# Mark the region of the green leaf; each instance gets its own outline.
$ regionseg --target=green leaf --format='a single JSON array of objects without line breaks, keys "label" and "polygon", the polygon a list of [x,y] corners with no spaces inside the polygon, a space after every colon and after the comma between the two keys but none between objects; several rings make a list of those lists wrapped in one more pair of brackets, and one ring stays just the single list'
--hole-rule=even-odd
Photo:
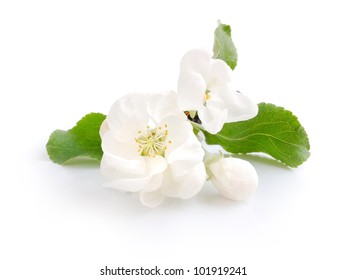
[{"label": "green leaf", "polygon": [[260,103],[258,115],[250,120],[232,123],[226,123],[218,134],[213,135],[203,130],[207,144],[217,144],[222,146],[226,151],[234,153],[241,153],[262,152],[270,155],[276,159],[291,167],[296,167],[306,161],[310,154],[309,151],[310,148],[308,136],[296,117],[289,111],[281,107],[278,107],[272,104]]},{"label": "green leaf", "polygon": [[67,131],[59,130],[54,131],[51,135],[46,146],[47,152],[52,161],[59,164],[64,164],[71,159],[78,157],[86,157],[92,159],[101,160],[103,153],[101,147],[101,139],[99,133],[100,127],[106,116],[100,113],[90,113],[85,116],[71,129]]},{"label": "green leaf", "polygon": [[228,25],[222,24],[219,20],[218,25],[214,33],[214,43],[213,50],[214,54],[213,58],[220,59],[224,61],[229,65],[232,70],[234,70],[237,64],[238,54],[237,56],[237,51],[231,37],[231,27]]}]

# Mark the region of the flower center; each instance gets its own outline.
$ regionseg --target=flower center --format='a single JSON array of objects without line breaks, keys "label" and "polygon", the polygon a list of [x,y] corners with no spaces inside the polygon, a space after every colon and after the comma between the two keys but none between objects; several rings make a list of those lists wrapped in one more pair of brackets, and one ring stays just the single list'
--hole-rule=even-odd
[{"label": "flower center", "polygon": [[165,156],[165,152],[167,148],[167,143],[173,143],[169,139],[167,142],[168,131],[168,127],[165,123],[164,127],[160,126],[156,128],[150,128],[150,126],[147,126],[145,131],[138,131],[139,137],[134,139],[138,145],[138,151],[141,156],[155,157],[156,155],[164,157]]},{"label": "flower center", "polygon": [[205,92],[203,100],[203,104],[205,107],[207,102],[210,98],[210,93],[209,95],[210,91],[207,89]]}]

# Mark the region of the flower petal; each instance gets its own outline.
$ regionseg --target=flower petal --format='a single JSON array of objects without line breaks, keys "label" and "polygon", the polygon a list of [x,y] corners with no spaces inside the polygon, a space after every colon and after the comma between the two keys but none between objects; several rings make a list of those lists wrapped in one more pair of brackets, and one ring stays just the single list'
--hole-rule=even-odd
[{"label": "flower petal", "polygon": [[160,156],[155,156],[155,158],[145,157],[146,172],[147,173],[145,174],[152,175],[158,174],[164,172],[167,167],[167,160],[164,158]]},{"label": "flower petal", "polygon": [[227,107],[227,115],[226,122],[234,122],[247,120],[252,118],[256,116],[258,112],[258,107],[256,103],[248,97],[244,95],[237,91],[232,90],[228,84],[227,86],[221,87],[215,90],[213,94],[217,95],[220,99],[224,100],[225,104]]},{"label": "flower petal", "polygon": [[206,78],[207,87],[209,91],[213,91],[215,88],[220,86],[221,85],[229,83],[231,80],[232,71],[230,67],[223,61],[219,59],[212,59],[208,74]]},{"label": "flower petal", "polygon": [[191,130],[189,134],[189,139],[181,146],[170,153],[167,158],[167,161],[171,169],[172,175],[175,177],[179,177],[184,175],[190,172],[197,164],[203,160],[204,154],[204,150],[202,149],[201,144]]},{"label": "flower petal", "polygon": [[165,198],[163,194],[158,190],[151,192],[141,192],[140,197],[140,201],[144,206],[151,207],[153,208],[158,206],[163,202]]},{"label": "flower petal", "polygon": [[224,105],[223,102],[221,102],[215,98],[214,101],[212,96],[208,102],[207,100],[206,106],[202,108],[198,111],[198,115],[201,121],[204,128],[209,132],[213,134],[215,134],[219,132],[222,128],[226,120],[227,116],[227,110]]},{"label": "flower petal", "polygon": [[[158,125],[162,120],[163,119],[170,115],[175,114],[178,112],[176,104],[177,104],[177,94],[173,91],[167,91],[169,92],[165,92],[157,94],[152,94],[150,98],[150,100],[147,104],[147,111],[151,120],[153,121],[155,125]],[[183,112],[178,111],[183,115],[184,115]]]},{"label": "flower petal", "polygon": [[180,70],[180,74],[178,82],[178,106],[184,110],[190,111],[191,110],[197,110],[203,105],[203,101],[205,93],[207,89],[207,84],[206,80],[210,72],[210,68],[212,64],[211,54],[203,49],[194,49],[185,54],[181,61]]},{"label": "flower petal", "polygon": [[200,191],[206,180],[206,173],[205,168],[203,162],[198,163],[190,172],[182,176],[178,177],[174,176],[171,169],[167,169],[164,175],[164,179],[162,184],[161,191],[165,196],[172,197],[178,197],[182,199],[187,199],[192,197]]},{"label": "flower petal", "polygon": [[258,182],[258,177],[255,168],[247,161],[236,158],[223,158],[215,162],[210,163],[208,167],[211,173],[211,180],[213,184],[220,193],[225,197],[232,200],[245,200],[256,190]]},{"label": "flower petal", "polygon": [[106,119],[102,122],[99,133],[101,138],[103,138],[104,134],[109,131],[109,128],[107,120]]},{"label": "flower petal", "polygon": [[182,180],[179,186],[178,192],[178,196],[182,199],[188,199],[194,196],[200,191],[206,180],[206,174],[205,167],[203,162],[201,162],[193,169],[194,170],[187,175],[186,175],[184,180]]},{"label": "flower petal", "polygon": [[148,123],[149,119],[149,114],[148,116],[146,105],[149,100],[151,95],[147,95],[143,94],[134,93],[125,96],[116,101],[112,106],[108,115],[106,119],[110,130],[114,136],[118,141],[129,141],[137,137],[137,132],[145,128]]},{"label": "flower petal", "polygon": [[105,186],[117,189],[123,191],[133,192],[137,192],[142,190],[151,184],[152,176],[141,176],[133,174],[126,173],[118,171],[112,166],[108,163],[107,159],[103,157],[101,161],[100,169],[102,174],[106,179]]},{"label": "flower petal", "polygon": [[161,174],[157,174],[153,176],[151,176],[151,179],[150,184],[146,185],[143,189],[143,191],[148,192],[150,192],[158,190],[160,188],[161,188],[163,180],[164,177],[162,173]]},{"label": "flower petal", "polygon": [[104,134],[102,141],[102,149],[104,153],[103,158],[107,161],[109,165],[118,170],[123,172],[127,172],[133,174],[145,174],[145,162],[144,158],[139,155],[137,143],[134,140],[126,142],[120,142],[115,139],[113,134],[109,131]]},{"label": "flower petal", "polygon": [[212,54],[206,50],[202,49],[193,49],[185,54],[181,60],[180,69],[181,72],[193,72],[200,73],[205,79],[207,75],[208,75],[212,60]]},{"label": "flower petal", "polygon": [[200,73],[190,71],[181,72],[179,77],[177,93],[178,95],[178,106],[183,110],[198,110],[203,104],[204,95],[207,89],[205,80]]},{"label": "flower petal", "polygon": [[166,145],[167,148],[165,153],[165,157],[168,158],[171,152],[173,151],[186,142],[189,137],[192,128],[191,124],[187,120],[186,114],[180,112],[173,115],[173,114],[163,119],[159,125],[162,129],[167,130]]},{"label": "flower petal", "polygon": [[169,165],[164,174],[163,179],[162,185],[160,189],[161,189],[161,193],[169,197],[177,197],[178,195],[177,181],[176,181],[172,175],[172,172],[170,167]]}]

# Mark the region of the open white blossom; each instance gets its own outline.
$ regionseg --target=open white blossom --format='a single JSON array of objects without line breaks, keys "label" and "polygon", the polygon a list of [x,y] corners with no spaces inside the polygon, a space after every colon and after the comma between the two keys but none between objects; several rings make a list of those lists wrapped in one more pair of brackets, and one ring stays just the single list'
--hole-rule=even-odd
[{"label": "open white blossom", "polygon": [[228,157],[226,158],[220,158],[216,160],[210,162],[207,166],[208,173],[211,180],[215,188],[225,197],[232,200],[246,200],[249,196],[253,194],[257,188],[258,182],[258,177],[255,168],[247,161],[236,158]]},{"label": "open white blossom", "polygon": [[124,191],[138,193],[141,203],[150,207],[155,207],[162,203],[166,196],[187,199],[198,193],[206,179],[206,173],[203,161],[204,153],[200,143],[193,133],[192,127],[185,115],[177,106],[177,95],[173,91],[157,94],[130,94],[121,98],[114,103],[100,130],[102,141],[102,148],[104,153],[101,163],[101,171],[106,178],[108,186]]},{"label": "open white blossom", "polygon": [[210,53],[200,49],[196,49],[188,52],[182,59],[180,69],[180,75],[178,83],[178,104],[184,111],[197,111],[202,124],[207,131],[214,134],[220,131],[225,123],[241,121],[255,117],[258,112],[258,108],[257,104],[243,94],[232,89],[230,85],[231,70],[225,62],[219,59],[213,59]]}]

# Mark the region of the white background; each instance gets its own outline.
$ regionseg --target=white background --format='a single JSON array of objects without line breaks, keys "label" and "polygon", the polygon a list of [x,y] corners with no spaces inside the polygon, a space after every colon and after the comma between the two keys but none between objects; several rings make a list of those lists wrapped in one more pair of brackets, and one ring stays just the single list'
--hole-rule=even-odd
[{"label": "white background", "polygon": [[[111,267],[124,266],[129,268],[159,266],[163,268],[179,267],[192,270],[196,266],[246,266],[249,275],[231,279],[345,279],[345,187],[345,114],[343,98],[346,92],[345,77],[346,54],[345,15],[341,1],[127,1],[0,1],[1,186],[0,191],[0,279],[104,279],[98,271],[106,265]],[[309,134],[312,154],[309,160],[297,169],[290,169],[274,162],[248,157],[257,169],[260,180],[257,193],[245,203],[231,202],[222,198],[208,184],[198,196],[188,201],[167,200],[160,208],[146,209],[128,195],[102,187],[102,179],[96,165],[59,166],[49,161],[45,151],[45,145],[51,131],[58,128],[69,129],[85,114],[94,111],[107,113],[111,105],[118,97],[133,91],[145,92],[175,89],[180,59],[185,52],[196,47],[212,48],[214,31],[218,18],[232,26],[234,41],[238,49],[239,61],[233,76],[235,86],[258,102],[267,101],[288,108],[297,115]],[[190,275],[180,279],[205,279]]]}]

